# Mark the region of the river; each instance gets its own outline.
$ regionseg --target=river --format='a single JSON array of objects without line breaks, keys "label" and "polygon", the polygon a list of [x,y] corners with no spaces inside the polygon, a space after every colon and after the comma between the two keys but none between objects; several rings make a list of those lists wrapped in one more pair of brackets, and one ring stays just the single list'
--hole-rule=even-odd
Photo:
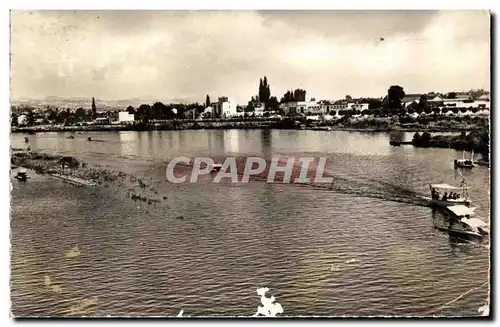
[{"label": "river", "polygon": [[[402,201],[397,200],[399,190],[428,193],[430,183],[459,183],[452,161],[463,153],[448,149],[416,148],[410,145],[390,147],[388,134],[338,131],[256,130],[186,130],[180,131],[11,134],[11,146],[74,156],[92,165],[101,165],[154,181],[159,195],[168,198],[163,204],[141,205],[122,196],[111,187],[75,187],[43,175],[34,175],[26,184],[12,180],[11,229],[11,312],[17,316],[64,315],[84,299],[96,298],[96,302],[84,313],[93,316],[172,316],[183,310],[185,316],[251,316],[261,303],[255,289],[265,286],[281,305],[285,316],[332,316],[415,315],[474,316],[488,297],[490,257],[489,242],[468,242],[456,239],[434,228],[432,211],[407,197]],[[336,180],[333,191],[304,186],[258,182],[243,184],[192,184],[176,187],[165,180],[165,163],[177,156],[234,155],[247,156],[324,156],[328,158],[326,169]],[[483,166],[463,173],[471,189],[471,197],[478,215],[489,223],[489,170]],[[64,254],[77,245],[80,255],[70,256]]]}]

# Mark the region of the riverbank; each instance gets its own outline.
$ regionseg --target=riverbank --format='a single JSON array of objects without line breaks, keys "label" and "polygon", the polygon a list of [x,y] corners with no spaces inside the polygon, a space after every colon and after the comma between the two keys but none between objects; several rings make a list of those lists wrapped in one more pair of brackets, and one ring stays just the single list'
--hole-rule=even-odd
[{"label": "riverbank", "polygon": [[51,125],[24,127],[13,127],[11,133],[67,132],[75,132],[108,131],[112,132],[125,131],[179,130],[222,129],[288,129],[334,131],[380,132],[390,132],[396,130],[407,132],[450,132],[475,131],[484,129],[489,120],[468,120],[458,121],[451,119],[443,119],[435,121],[425,121],[421,122],[415,121],[408,123],[388,118],[360,119],[343,119],[339,121],[309,121],[306,117],[298,120],[292,119],[266,119],[238,121],[234,120],[188,121],[174,120],[160,123],[150,123],[146,124],[137,122],[129,125],[91,125],[73,126]]}]

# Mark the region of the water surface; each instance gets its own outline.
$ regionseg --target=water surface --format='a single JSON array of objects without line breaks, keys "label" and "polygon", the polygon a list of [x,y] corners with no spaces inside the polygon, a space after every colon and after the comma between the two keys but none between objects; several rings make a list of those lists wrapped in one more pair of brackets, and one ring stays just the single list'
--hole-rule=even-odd
[{"label": "water surface", "polygon": [[[140,204],[124,198],[112,188],[79,188],[36,174],[26,184],[13,180],[11,231],[11,298],[13,315],[61,315],[84,299],[98,297],[98,302],[87,313],[91,315],[176,315],[182,309],[185,315],[252,315],[261,303],[256,288],[267,287],[284,309],[284,315],[475,315],[488,296],[489,243],[463,242],[435,229],[431,209],[409,201],[396,203],[398,187],[418,192],[427,192],[429,183],[460,183],[452,164],[463,153],[447,149],[426,149],[409,146],[390,147],[388,134],[351,132],[240,130],[115,132],[12,134],[12,147],[27,147],[23,137],[28,136],[31,149],[75,156],[84,161],[133,174],[152,182],[165,201],[154,205]],[[256,182],[243,185],[217,184],[196,184],[178,187],[165,181],[165,168],[168,161],[177,156],[212,156],[229,154],[271,156],[327,156],[327,172],[337,179],[333,192],[313,187]],[[472,188],[471,196],[477,212],[485,221],[489,221],[489,170],[478,167],[463,174]],[[59,295],[44,284],[45,275],[62,288]],[[81,255],[69,258],[64,254],[77,245]],[[476,286],[470,293],[445,307],[441,307]],[[90,135],[94,141],[85,141]]]}]

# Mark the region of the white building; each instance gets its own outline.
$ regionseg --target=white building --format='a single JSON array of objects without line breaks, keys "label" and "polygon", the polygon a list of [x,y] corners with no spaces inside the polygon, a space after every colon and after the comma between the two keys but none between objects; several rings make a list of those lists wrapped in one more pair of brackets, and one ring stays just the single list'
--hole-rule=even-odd
[{"label": "white building", "polygon": [[310,115],[321,115],[323,114],[327,112],[325,111],[323,111],[323,107],[318,103],[314,101],[311,101],[307,103],[306,108],[306,113]]},{"label": "white building", "polygon": [[120,111],[118,114],[118,122],[121,123],[128,123],[133,122],[135,121],[134,114],[130,114],[126,111]]},{"label": "white building", "polygon": [[286,114],[298,114],[321,115],[325,115],[333,111],[337,113],[341,110],[357,110],[361,111],[369,109],[369,103],[346,103],[336,104],[330,103],[326,101],[301,101],[299,102],[291,102],[285,103],[280,105],[280,109]]},{"label": "white building", "polygon": [[[215,117],[230,117],[236,115],[237,111],[237,105],[236,103],[231,101],[228,97],[219,97],[218,102],[211,103],[210,107],[214,108],[213,109],[212,112],[212,116]],[[208,109],[209,107],[205,108]]]},{"label": "white building", "polygon": [[211,106],[209,106],[205,108],[201,116],[203,117],[207,117],[212,116],[214,112],[214,108]]},{"label": "white building", "polygon": [[490,102],[486,100],[477,100],[473,101],[469,100],[451,99],[446,99],[448,100],[443,101],[443,105],[446,107],[468,108],[473,108],[490,109]]},{"label": "white building", "polygon": [[220,108],[223,117],[231,117],[237,114],[237,107],[236,103],[232,102],[231,101],[231,100],[226,97],[221,97],[223,98],[219,98]]},{"label": "white building", "polygon": [[478,99],[472,103],[472,107],[474,108],[489,109],[490,109],[490,102],[491,101],[487,100]]},{"label": "white building", "polygon": [[315,101],[292,101],[294,102],[289,102],[281,104],[280,108],[285,115],[290,114],[318,114],[323,113],[323,108],[320,104]]},{"label": "white building", "polygon": [[257,116],[262,116],[264,113],[264,105],[261,103],[254,105],[254,114]]},{"label": "white building", "polygon": [[369,104],[367,103],[347,103],[349,104],[347,106],[349,110],[360,110],[358,111],[368,110],[369,108]]},{"label": "white building", "polygon": [[27,115],[23,114],[17,117],[17,121],[19,126],[26,125],[27,123]]},{"label": "white building", "polygon": [[428,99],[428,102],[444,102],[442,101],[446,100],[438,95],[435,96],[435,97]]},{"label": "white building", "polygon": [[489,92],[488,94],[484,94],[477,99],[478,100],[488,101],[488,102],[490,101],[490,97]]}]

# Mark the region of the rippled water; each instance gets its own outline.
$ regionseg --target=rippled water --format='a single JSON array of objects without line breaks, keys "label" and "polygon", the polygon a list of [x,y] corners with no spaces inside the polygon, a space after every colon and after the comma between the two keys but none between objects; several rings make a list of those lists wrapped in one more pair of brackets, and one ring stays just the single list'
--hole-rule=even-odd
[{"label": "rippled water", "polygon": [[[488,296],[489,244],[459,241],[434,228],[432,210],[408,199],[397,203],[399,188],[426,193],[430,182],[458,183],[451,162],[463,154],[447,149],[418,149],[411,146],[390,147],[388,134],[343,132],[230,130],[226,131],[178,131],[106,133],[52,133],[28,135],[31,149],[73,155],[91,164],[99,164],[155,181],[159,194],[169,198],[165,202],[149,205],[136,203],[119,195],[114,188],[79,188],[37,174],[25,184],[13,180],[11,231],[11,299],[13,315],[66,315],[83,300],[97,298],[94,304],[81,312],[88,315],[137,316],[175,316],[182,308],[185,316],[212,315],[251,316],[261,303],[256,288],[267,287],[284,309],[284,315],[475,315]],[[328,156],[327,172],[337,179],[333,191],[313,187],[256,182],[244,185],[198,184],[176,187],[164,180],[166,162],[176,156],[217,155],[222,154]],[[489,222],[489,170],[478,167],[463,174],[472,188],[471,196],[478,214]],[[26,147],[23,134],[12,134],[12,147]],[[65,255],[76,245],[80,254],[72,257]],[[475,287],[473,291],[446,306],[442,306]],[[96,141],[86,142],[88,135]]]}]

